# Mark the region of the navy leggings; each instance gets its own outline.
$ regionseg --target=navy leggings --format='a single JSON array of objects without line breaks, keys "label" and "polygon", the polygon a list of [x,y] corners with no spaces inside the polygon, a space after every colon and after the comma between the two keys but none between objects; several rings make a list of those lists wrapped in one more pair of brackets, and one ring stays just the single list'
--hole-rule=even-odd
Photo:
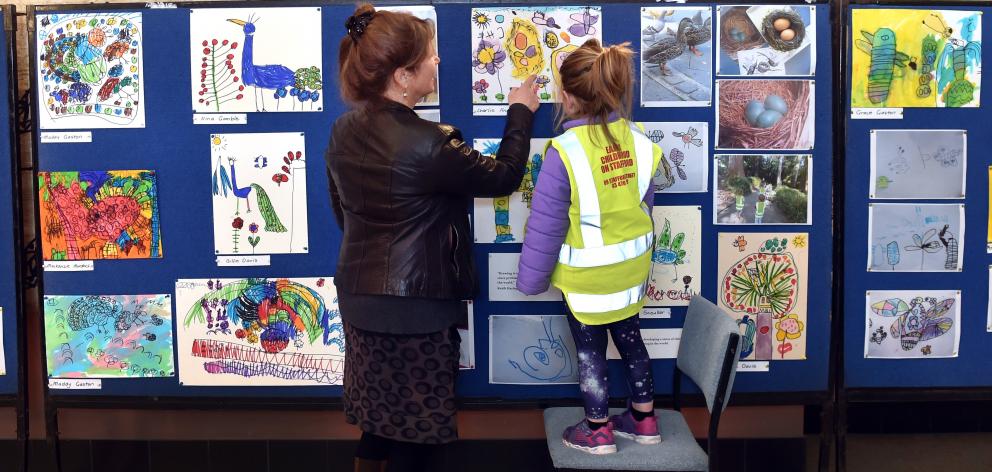
[{"label": "navy leggings", "polygon": [[619,321],[604,325],[585,325],[569,313],[568,318],[570,328],[576,347],[578,359],[580,390],[583,396],[586,416],[591,419],[606,419],[608,415],[608,386],[606,352],[608,343],[606,331],[609,331],[624,363],[630,394],[630,401],[634,403],[645,403],[653,400],[653,379],[649,356],[642,340],[638,315]]}]

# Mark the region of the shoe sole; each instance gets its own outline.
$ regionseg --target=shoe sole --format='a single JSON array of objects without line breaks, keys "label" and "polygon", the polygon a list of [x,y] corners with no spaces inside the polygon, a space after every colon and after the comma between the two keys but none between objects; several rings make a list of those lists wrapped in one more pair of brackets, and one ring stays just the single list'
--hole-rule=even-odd
[{"label": "shoe sole", "polygon": [[606,445],[591,447],[582,446],[575,444],[569,442],[563,438],[562,441],[565,446],[585,452],[596,455],[601,455],[615,453],[617,452],[617,448],[615,444],[611,445]]},{"label": "shoe sole", "polygon": [[638,435],[620,431],[614,430],[613,434],[622,438],[632,440],[639,444],[651,445],[655,444],[659,444],[663,441],[660,435],[647,436],[645,435]]}]

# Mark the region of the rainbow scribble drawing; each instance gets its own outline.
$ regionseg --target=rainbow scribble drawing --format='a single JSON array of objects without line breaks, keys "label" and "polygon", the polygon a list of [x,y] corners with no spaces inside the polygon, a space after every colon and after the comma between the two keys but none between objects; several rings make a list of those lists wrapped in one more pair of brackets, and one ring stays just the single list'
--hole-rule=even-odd
[{"label": "rainbow scribble drawing", "polygon": [[855,47],[852,51],[851,107],[978,107],[980,100],[981,70],[981,12],[956,10],[901,9],[853,9],[852,40]]},{"label": "rainbow scribble drawing", "polygon": [[55,378],[170,377],[174,376],[171,298],[166,294],[148,295],[115,295],[45,296],[44,307],[48,375]]},{"label": "rainbow scribble drawing", "polygon": [[144,127],[141,13],[106,12],[107,13],[49,14],[37,17],[37,31],[39,123],[41,129],[109,128],[115,127],[138,128]]},{"label": "rainbow scribble drawing", "polygon": [[180,382],[185,385],[340,385],[343,379],[345,350],[343,328],[332,278],[181,279],[176,282],[177,311],[183,316],[177,322]]},{"label": "rainbow scribble drawing", "polygon": [[48,260],[140,259],[163,257],[155,172],[151,170],[123,170],[116,171],[40,172],[38,178],[43,259]]}]

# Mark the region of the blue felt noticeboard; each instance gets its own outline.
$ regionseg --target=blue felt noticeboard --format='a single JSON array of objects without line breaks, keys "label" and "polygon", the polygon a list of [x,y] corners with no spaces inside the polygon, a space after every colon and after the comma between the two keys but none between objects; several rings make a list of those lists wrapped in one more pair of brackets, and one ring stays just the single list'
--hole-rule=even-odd
[{"label": "blue felt noticeboard", "polygon": [[[850,76],[845,78],[845,112],[847,116],[847,134],[844,218],[844,251],[846,255],[844,271],[844,386],[851,389],[902,388],[979,387],[992,385],[992,372],[986,366],[992,353],[991,334],[986,331],[989,257],[985,250],[988,197],[987,167],[992,162],[983,151],[992,145],[992,136],[987,130],[992,114],[987,93],[978,108],[904,108],[902,120],[878,120],[850,119]],[[961,272],[867,272],[868,243],[870,135],[872,129],[967,129],[966,198],[957,200],[905,199],[896,202],[965,204],[965,235],[958,254],[964,264]],[[959,355],[955,358],[869,359],[864,358],[865,316],[865,293],[869,290],[961,290]],[[884,8],[914,8],[992,12],[988,7],[948,7],[934,4],[931,8],[889,5]],[[850,66],[852,54],[860,54],[849,37],[843,40],[848,44],[846,61]],[[988,17],[983,17],[982,36],[987,39],[992,32]],[[851,11],[844,16],[851,25]]]},{"label": "blue felt noticeboard", "polygon": [[[154,168],[158,175],[164,255],[160,260],[97,261],[93,273],[55,272],[45,273],[45,294],[108,294],[173,293],[176,278],[307,277],[334,275],[341,235],[333,220],[321,158],[327,144],[331,124],[346,108],[337,95],[337,43],[345,33],[343,23],[353,10],[353,5],[324,6],[321,11],[323,31],[324,111],[311,113],[250,113],[247,125],[227,126],[194,125],[191,120],[188,64],[189,8],[139,9],[143,14],[146,126],[142,129],[93,130],[92,144],[42,144],[39,148],[39,171]],[[211,209],[208,135],[219,132],[283,132],[304,131],[311,165],[307,166],[310,255],[272,255],[270,267],[215,267],[210,229]],[[827,388],[829,339],[831,231],[832,107],[832,74],[829,5],[816,5],[815,141],[812,163],[812,226],[718,227],[712,225],[712,193],[657,195],[656,205],[698,205],[702,207],[702,295],[716,299],[716,244],[719,231],[772,232],[810,232],[807,360],[774,362],[769,373],[743,373],[737,376],[735,392],[825,392]],[[488,382],[488,316],[503,314],[564,314],[563,302],[487,302],[488,253],[520,251],[520,244],[476,244],[474,253],[481,288],[474,304],[476,370],[461,371],[458,388],[462,397],[497,399],[539,399],[577,397],[577,385],[539,386],[493,385]],[[500,137],[504,123],[503,117],[472,117],[470,10],[485,4],[446,4],[435,4],[439,26],[441,120],[459,127],[466,139]],[[177,377],[157,379],[104,379],[102,391],[52,390],[50,395],[202,397],[337,397],[341,387],[180,387]],[[640,3],[603,5],[603,37],[606,43],[629,41],[639,46]],[[636,121],[708,121],[712,144],[714,127],[714,108],[634,108]],[[660,395],[669,392],[674,360],[655,361],[655,388]],[[551,106],[545,105],[536,113],[534,138],[553,137]],[[685,308],[675,308],[671,319],[644,320],[642,328],[678,328],[683,323]],[[618,363],[611,363],[611,394],[623,395],[623,374]],[[54,6],[38,12],[60,12]]]},{"label": "blue felt noticeboard", "polygon": [[[8,68],[10,61],[4,61],[4,69],[0,74],[0,90],[7,90],[7,96],[0,100],[0,114],[6,121],[0,128],[0,154],[5,162],[9,162],[7,171],[0,171],[0,189],[7,189],[0,192],[0,212],[9,223],[9,229],[0,232],[0,269],[5,275],[0,278],[0,307],[4,308],[0,322],[3,332],[2,345],[5,361],[5,375],[0,376],[0,395],[17,395],[20,389],[19,371],[20,313],[20,285],[17,259],[21,256],[20,238],[19,234],[21,230],[19,208],[17,204],[19,186],[15,178],[17,174],[19,157],[14,152],[14,143],[12,139],[13,113],[13,105],[10,99],[11,76],[17,72]],[[5,57],[10,53],[10,31],[0,35],[0,50]],[[11,9],[0,9],[0,24],[4,24]]]}]

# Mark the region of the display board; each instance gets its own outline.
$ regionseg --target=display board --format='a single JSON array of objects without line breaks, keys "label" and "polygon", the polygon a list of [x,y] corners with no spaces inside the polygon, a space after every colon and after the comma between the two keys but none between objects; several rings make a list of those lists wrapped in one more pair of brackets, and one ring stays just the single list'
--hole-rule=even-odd
[{"label": "display board", "polygon": [[991,115],[982,100],[981,39],[989,37],[988,8],[977,3],[973,6],[853,6],[844,14],[849,29],[844,107],[847,121],[846,167],[843,212],[844,385],[849,390],[868,391],[882,389],[902,391],[992,386],[992,374],[981,368],[991,353],[988,318],[989,257],[983,244],[987,244],[989,160],[982,151],[992,139],[983,127]]},{"label": "display board", "polygon": [[[0,396],[14,398],[21,392],[20,345],[22,339],[21,304],[20,256],[22,252],[20,224],[11,224],[7,230],[0,232],[0,269],[6,274],[0,281]],[[20,199],[17,164],[18,160],[16,136],[14,132],[16,120],[14,108],[16,88],[13,38],[13,8],[5,5],[0,10],[4,33],[0,37],[0,50],[5,58],[0,76],[0,89],[8,91],[0,101],[0,117],[4,117],[4,123],[0,128],[0,154],[9,167],[0,172],[0,187],[7,190],[0,192],[0,212],[7,221],[15,222],[20,221]]]},{"label": "display board", "polygon": [[[345,109],[337,93],[337,44],[354,6],[309,4],[295,7],[318,9],[322,55],[318,63],[296,41],[265,33],[263,17],[277,25],[282,14],[265,5],[224,3],[223,8],[242,9],[217,15],[212,4],[181,4],[167,9],[116,5],[95,11],[91,6],[36,7],[29,21],[39,32],[83,14],[83,23],[72,23],[81,41],[91,41],[92,22],[113,21],[127,27],[103,28],[105,55],[115,40],[130,43],[101,69],[79,72],[120,79],[95,100],[73,107],[73,87],[52,81],[54,89],[63,87],[66,106],[53,106],[51,134],[38,145],[39,186],[52,189],[49,207],[58,210],[57,196],[78,187],[76,195],[95,207],[115,181],[127,188],[142,211],[118,229],[130,235],[99,240],[91,263],[66,259],[85,251],[56,236],[45,254],[61,258],[45,271],[46,321],[58,336],[84,336],[100,324],[74,331],[69,318],[74,303],[118,313],[115,319],[139,320],[126,326],[131,331],[101,334],[110,344],[90,347],[72,344],[60,352],[58,340],[46,348],[50,367],[88,357],[71,346],[96,350],[102,357],[78,366],[68,375],[87,375],[79,382],[50,382],[49,395],[56,400],[128,397],[190,398],[223,406],[222,398],[335,397],[340,395],[338,345],[312,342],[310,327],[297,329],[304,335],[275,338],[251,326],[239,329],[218,307],[248,301],[230,296],[262,278],[286,278],[271,287],[297,286],[325,303],[319,307],[329,313],[314,329],[333,338],[336,334],[332,285],[341,235],[330,212],[327,178],[322,159],[331,125]],[[770,261],[786,261],[769,281],[802,284],[807,290],[762,293],[760,304],[729,307],[755,343],[748,360],[773,359],[767,372],[739,373],[735,393],[825,393],[828,375],[831,258],[832,62],[828,4],[795,4],[790,31],[800,31],[788,54],[775,53],[760,33],[735,49],[733,61],[765,51],[772,62],[790,64],[782,71],[765,63],[760,79],[742,77],[753,63],[728,65],[725,74],[717,74],[719,11],[711,4],[695,4],[669,12],[642,9],[641,3],[612,3],[599,7],[514,9],[513,5],[435,3],[441,55],[439,106],[422,112],[458,126],[467,140],[500,138],[499,87],[510,87],[497,65],[486,64],[508,56],[478,54],[488,46],[472,35],[485,21],[511,21],[512,14],[532,22],[557,23],[554,41],[542,36],[553,64],[562,39],[601,36],[607,44],[632,41],[641,82],[650,81],[650,97],[635,94],[634,120],[646,122],[648,134],[663,145],[681,184],[655,196],[656,208],[675,207],[700,217],[695,229],[670,224],[668,239],[656,249],[655,305],[674,304],[642,321],[653,355],[657,394],[670,393],[675,343],[690,293],[740,300],[747,295],[717,289],[736,275],[734,264],[751,264],[772,270]],[[464,333],[475,347],[457,387],[465,400],[539,400],[577,396],[560,316],[566,306],[551,295],[520,301],[511,286],[520,241],[479,240],[473,249],[480,283]],[[282,61],[295,75],[292,85],[260,84],[225,95],[242,78],[247,44],[243,32],[251,24],[255,64],[263,61],[263,41],[285,41],[281,49],[300,50],[264,60]],[[115,337],[167,341],[156,329],[172,322],[171,342],[182,354],[169,363],[154,356],[155,369],[139,358],[120,369],[121,356],[110,353]],[[649,57],[643,77],[640,51],[642,38],[651,45],[676,36],[668,33],[684,20],[698,31],[710,28],[712,39],[686,44],[682,55],[663,64]],[[249,358],[263,364],[249,384],[220,384],[207,376],[184,373],[191,355],[197,373],[229,372],[237,366],[214,361]],[[742,108],[757,100],[769,111],[780,105],[788,107],[751,138]],[[539,335],[519,346],[490,341],[491,329],[510,334],[538,320]],[[293,214],[291,238],[269,238],[262,216]],[[535,116],[534,141],[554,137],[552,105],[543,105]],[[728,177],[747,178],[746,210],[713,211],[735,205]],[[732,17],[742,29],[775,11],[761,8],[733,10]],[[274,378],[270,366],[306,360],[313,367],[304,374]],[[500,204],[514,211],[513,201],[476,201],[499,226]],[[33,81],[48,80],[41,72],[43,41],[32,44]],[[528,355],[554,371],[520,376]],[[622,395],[623,375],[618,363],[611,363],[611,393]],[[269,263],[265,266],[220,266],[218,260],[242,259]],[[274,166],[272,180],[233,181]],[[274,349],[279,355],[258,355],[246,343]],[[127,61],[120,77],[109,77],[118,61]],[[276,140],[244,133],[285,133]],[[763,91],[761,98],[740,92],[748,87]],[[79,128],[60,129],[58,123],[82,122]],[[216,113],[246,113],[246,124],[238,117]],[[666,213],[655,214],[661,232]],[[285,150],[261,147],[281,142]]]}]

